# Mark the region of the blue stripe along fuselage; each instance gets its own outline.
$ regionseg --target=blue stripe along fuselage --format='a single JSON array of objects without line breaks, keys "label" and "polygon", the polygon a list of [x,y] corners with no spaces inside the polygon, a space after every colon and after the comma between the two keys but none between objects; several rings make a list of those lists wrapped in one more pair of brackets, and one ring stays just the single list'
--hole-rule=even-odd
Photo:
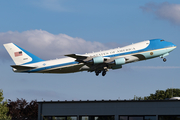
[{"label": "blue stripe along fuselage", "polygon": [[44,67],[39,68],[26,71],[23,72],[36,72],[49,69],[59,67],[70,65],[77,64],[79,63],[77,62],[73,61],[75,62],[71,62],[60,64],[50,66]]},{"label": "blue stripe along fuselage", "polygon": [[[148,41],[150,41],[150,42],[148,46],[146,48],[139,50],[128,52],[115,54],[106,56],[103,57],[115,57],[124,55],[133,54],[141,52],[147,52],[152,50],[156,50],[170,47],[174,47],[177,46],[173,44],[173,43],[165,41],[161,39],[153,39]],[[44,70],[52,69],[53,68],[60,67],[68,65],[78,64],[79,63],[75,61],[73,62],[72,62],[61,64],[54,65],[40,68],[30,70],[26,71],[23,72],[36,72]]]}]

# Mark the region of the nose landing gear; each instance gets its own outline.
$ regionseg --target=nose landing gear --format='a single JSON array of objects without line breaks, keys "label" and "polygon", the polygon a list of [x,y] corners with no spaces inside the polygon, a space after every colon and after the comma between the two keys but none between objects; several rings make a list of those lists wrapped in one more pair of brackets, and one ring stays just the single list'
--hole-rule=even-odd
[{"label": "nose landing gear", "polygon": [[166,62],[168,60],[165,58],[163,58],[163,62]]},{"label": "nose landing gear", "polygon": [[169,55],[169,53],[166,53],[162,55],[161,54],[160,58],[163,58],[163,62],[166,62],[167,60],[165,57]]}]

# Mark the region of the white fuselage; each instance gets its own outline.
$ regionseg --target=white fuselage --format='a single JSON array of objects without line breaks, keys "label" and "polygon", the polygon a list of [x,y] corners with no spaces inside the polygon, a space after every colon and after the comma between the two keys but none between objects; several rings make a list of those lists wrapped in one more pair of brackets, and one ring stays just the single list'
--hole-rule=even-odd
[{"label": "white fuselage", "polygon": [[[152,48],[148,49],[148,47],[150,44],[150,40],[146,40],[148,41],[145,41],[134,44],[129,45],[124,47],[118,48],[102,51],[85,54],[81,55],[84,56],[90,57],[93,56],[102,56],[108,59],[115,58],[113,59],[120,58],[127,58],[126,64],[127,63],[134,62],[136,61],[148,59],[160,56],[170,52],[174,49],[176,48],[176,46],[162,47],[161,47],[154,49]],[[37,62],[38,63],[24,64],[27,66],[36,67],[36,69],[34,69],[27,71],[21,71],[14,69],[15,72],[25,72],[48,73],[69,73],[82,71],[88,69],[81,69],[84,65],[84,63],[77,63],[75,58],[66,57],[68,58],[64,58],[52,60]]]}]

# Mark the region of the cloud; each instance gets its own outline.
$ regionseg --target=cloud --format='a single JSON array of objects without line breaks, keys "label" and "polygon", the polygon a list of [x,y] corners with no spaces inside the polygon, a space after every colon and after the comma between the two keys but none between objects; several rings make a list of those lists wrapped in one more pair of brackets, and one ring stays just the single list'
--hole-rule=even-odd
[{"label": "cloud", "polygon": [[130,68],[135,69],[180,69],[180,66],[133,66]]},{"label": "cloud", "polygon": [[[93,42],[84,40],[84,39],[76,37],[75,38],[67,35],[65,34],[59,34],[55,35],[43,30],[28,30],[30,31],[18,32],[12,32],[12,31],[0,33],[0,44],[3,45],[1,44],[12,42],[19,46],[36,55],[43,59],[47,59],[58,58],[62,57],[66,54],[77,53],[90,53],[88,52],[103,50],[108,49],[108,47],[101,43],[95,41]],[[0,54],[1,58],[0,59],[8,59],[10,58],[6,51],[3,47],[0,47]]]},{"label": "cloud", "polygon": [[173,4],[166,2],[159,4],[158,4],[151,2],[152,3],[148,3],[143,6],[139,7],[145,12],[149,12],[155,14],[158,18],[167,20],[175,24],[179,24],[180,26],[180,4]]}]

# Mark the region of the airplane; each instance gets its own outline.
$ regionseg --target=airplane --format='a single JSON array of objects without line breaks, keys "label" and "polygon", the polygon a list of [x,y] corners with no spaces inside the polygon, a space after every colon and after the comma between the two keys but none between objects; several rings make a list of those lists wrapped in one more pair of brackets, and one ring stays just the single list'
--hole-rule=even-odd
[{"label": "airplane", "polygon": [[51,60],[46,61],[36,56],[20,47],[13,43],[8,43],[3,45],[13,60],[15,64],[10,66],[12,67],[14,72],[31,73],[71,73],[78,72],[82,71],[95,72],[96,76],[98,76],[101,72],[104,77],[109,69],[115,70],[116,69],[121,69],[124,64],[130,63],[138,61],[146,60],[158,57],[162,58],[165,63],[166,61],[166,56],[177,47],[176,45],[170,42],[168,42],[162,39],[151,39],[153,40],[148,40],[133,44],[123,47],[97,52],[82,54],[70,54],[64,55],[68,57],[59,59]]}]

